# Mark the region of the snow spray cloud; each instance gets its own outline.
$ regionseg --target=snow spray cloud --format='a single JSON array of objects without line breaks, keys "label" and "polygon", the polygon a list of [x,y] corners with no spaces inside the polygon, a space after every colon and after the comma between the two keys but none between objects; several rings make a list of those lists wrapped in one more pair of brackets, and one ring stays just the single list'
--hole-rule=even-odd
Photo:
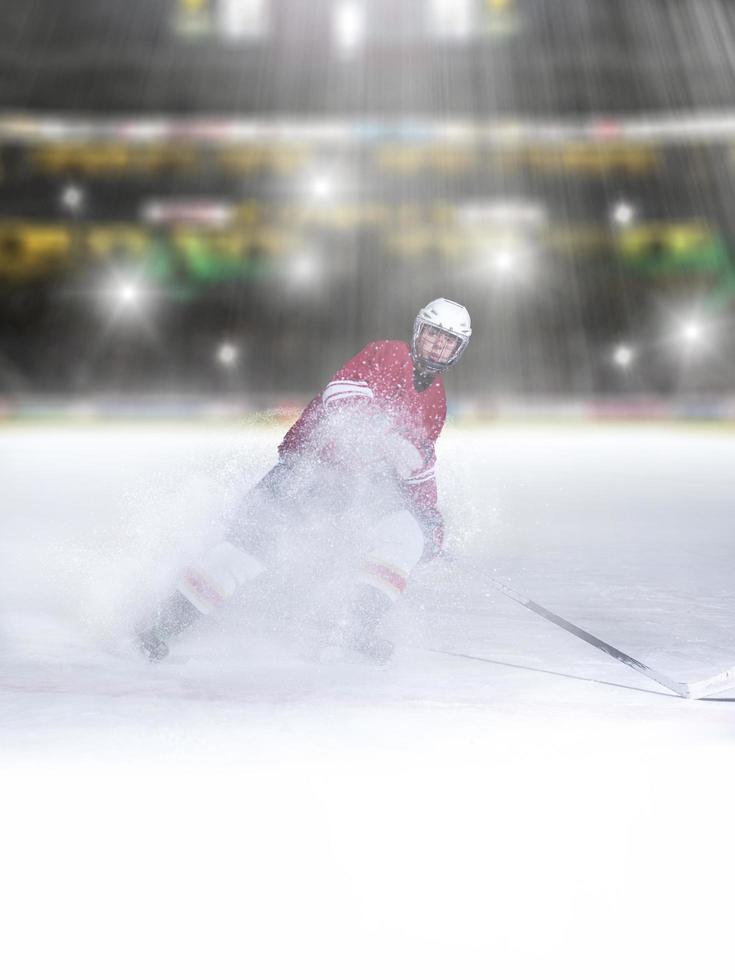
[{"label": "snow spray cloud", "polygon": [[286,457],[269,477],[275,490],[271,493],[258,488],[240,504],[232,518],[236,536],[242,541],[254,540],[267,570],[241,600],[262,626],[275,621],[291,623],[288,631],[309,643],[328,632],[349,606],[365,559],[375,545],[377,524],[388,515],[406,508],[399,483],[424,464],[421,454],[384,414],[343,411],[326,416],[313,434],[307,449],[293,458]]}]

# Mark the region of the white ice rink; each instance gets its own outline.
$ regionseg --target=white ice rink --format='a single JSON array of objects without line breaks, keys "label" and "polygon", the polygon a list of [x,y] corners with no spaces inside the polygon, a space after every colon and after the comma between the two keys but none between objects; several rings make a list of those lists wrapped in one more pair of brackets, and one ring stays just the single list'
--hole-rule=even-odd
[{"label": "white ice rink", "polygon": [[683,701],[496,593],[487,580],[493,576],[675,678],[695,681],[734,664],[735,438],[724,429],[658,427],[511,427],[449,430],[440,444],[438,475],[447,522],[449,558],[419,570],[391,625],[398,652],[387,669],[309,663],[292,596],[261,595],[190,631],[163,665],[150,665],[133,656],[128,633],[150,590],[165,592],[174,566],[204,542],[229,502],[273,463],[279,433],[270,427],[13,427],[0,430],[0,769],[0,977],[31,978],[345,978],[731,978],[735,972],[735,700]]}]

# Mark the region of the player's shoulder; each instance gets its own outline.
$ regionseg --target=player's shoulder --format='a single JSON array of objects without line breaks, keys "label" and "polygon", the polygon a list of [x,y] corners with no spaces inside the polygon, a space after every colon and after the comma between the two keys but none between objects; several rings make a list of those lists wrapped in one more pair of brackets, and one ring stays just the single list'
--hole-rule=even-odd
[{"label": "player's shoulder", "polygon": [[376,358],[387,361],[393,361],[399,363],[403,362],[410,358],[410,349],[408,344],[403,341],[386,339],[374,341],[367,345],[364,352],[369,352]]}]

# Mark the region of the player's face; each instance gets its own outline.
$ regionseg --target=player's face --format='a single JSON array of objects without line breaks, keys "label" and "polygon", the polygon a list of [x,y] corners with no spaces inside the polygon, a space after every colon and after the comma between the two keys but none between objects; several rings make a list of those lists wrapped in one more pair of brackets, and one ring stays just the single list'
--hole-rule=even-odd
[{"label": "player's face", "polygon": [[425,324],[421,329],[416,345],[416,353],[419,358],[432,363],[441,365],[448,364],[456,353],[460,344],[460,339],[434,326]]}]

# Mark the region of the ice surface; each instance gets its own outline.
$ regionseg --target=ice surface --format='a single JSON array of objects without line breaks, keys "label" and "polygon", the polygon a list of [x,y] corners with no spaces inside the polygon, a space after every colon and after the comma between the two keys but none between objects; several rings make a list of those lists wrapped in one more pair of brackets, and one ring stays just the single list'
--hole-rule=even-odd
[{"label": "ice surface", "polygon": [[0,756],[4,789],[0,809],[0,917],[6,934],[0,956],[10,978],[57,976],[65,963],[80,977],[577,977],[731,977],[733,701],[684,702],[494,592],[488,578],[500,579],[635,656],[681,679],[696,680],[732,664],[735,442],[724,430],[643,427],[462,429],[444,434],[437,473],[449,528],[449,558],[419,570],[390,624],[399,649],[389,668],[312,664],[302,657],[310,635],[286,599],[257,594],[190,632],[162,666],[136,660],[125,637],[151,594],[164,594],[179,564],[215,538],[233,500],[273,464],[278,433],[268,428],[111,428],[9,428],[0,432]]}]

